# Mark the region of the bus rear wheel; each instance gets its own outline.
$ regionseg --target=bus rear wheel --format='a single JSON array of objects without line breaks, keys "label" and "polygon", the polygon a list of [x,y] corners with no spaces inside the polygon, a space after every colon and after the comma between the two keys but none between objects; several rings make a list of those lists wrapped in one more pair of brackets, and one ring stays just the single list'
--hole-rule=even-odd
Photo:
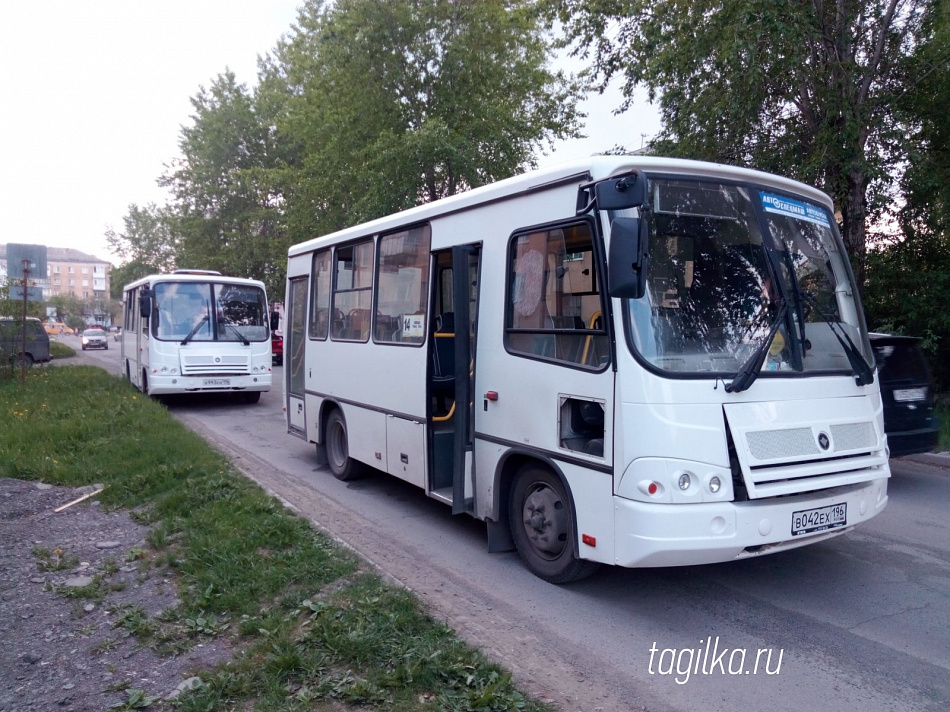
[{"label": "bus rear wheel", "polygon": [[516,548],[529,570],[550,583],[561,584],[579,580],[591,575],[598,567],[597,563],[579,559],[575,554],[576,527],[572,504],[560,479],[549,469],[537,464],[527,464],[519,470],[512,486],[509,502],[509,521]]},{"label": "bus rear wheel", "polygon": [[327,459],[330,470],[336,478],[342,481],[348,481],[360,477],[364,472],[364,465],[350,457],[348,450],[348,434],[344,418],[339,410],[334,410],[328,417],[325,434]]}]

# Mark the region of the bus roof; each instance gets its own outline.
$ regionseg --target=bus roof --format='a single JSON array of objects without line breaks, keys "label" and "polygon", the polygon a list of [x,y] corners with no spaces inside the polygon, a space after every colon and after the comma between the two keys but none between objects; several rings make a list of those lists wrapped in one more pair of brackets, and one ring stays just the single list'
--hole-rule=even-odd
[{"label": "bus roof", "polygon": [[139,279],[124,286],[122,291],[138,287],[144,284],[153,285],[160,282],[187,282],[237,284],[264,288],[264,283],[258,280],[246,278],[234,277],[209,272],[199,273],[194,271],[160,274],[153,274]]},{"label": "bus roof", "polygon": [[598,181],[636,169],[651,172],[751,182],[804,196],[833,210],[833,203],[825,193],[807,184],[765,172],[733,166],[700,161],[645,155],[625,155],[621,156],[597,156],[563,163],[503,180],[354,226],[291,246],[287,253],[290,257],[308,252],[324,244],[375,234],[499,200],[567,182]]}]

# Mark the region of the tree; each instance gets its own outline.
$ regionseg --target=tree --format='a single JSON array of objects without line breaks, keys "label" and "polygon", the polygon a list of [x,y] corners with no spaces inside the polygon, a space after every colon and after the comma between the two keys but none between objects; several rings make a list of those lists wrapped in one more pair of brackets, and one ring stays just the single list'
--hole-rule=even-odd
[{"label": "tree", "polygon": [[146,270],[145,274],[168,272],[176,267],[177,241],[170,228],[171,217],[167,208],[159,208],[155,203],[150,203],[144,208],[140,208],[134,203],[129,205],[128,212],[123,218],[124,231],[120,233],[109,227],[105,233],[106,240],[112,252],[129,263],[136,263]]},{"label": "tree", "polygon": [[833,0],[649,0],[541,0],[548,13],[562,20],[574,52],[592,58],[590,75],[601,87],[618,74],[624,79],[625,110],[631,106],[634,87],[645,86],[652,102],[658,98],[665,127],[655,146],[662,152],[755,167],[786,174],[825,189],[836,202],[845,241],[862,284],[868,221],[892,201],[893,178],[906,158],[906,127],[895,112],[897,99],[915,77],[908,76],[908,57],[922,41],[925,0]]},{"label": "tree", "polygon": [[46,305],[56,308],[57,320],[73,328],[78,328],[84,325],[83,313],[85,309],[83,301],[70,293],[51,296]]},{"label": "tree", "polygon": [[290,226],[298,237],[325,232],[446,196],[511,175],[535,164],[534,149],[540,144],[577,133],[576,88],[546,67],[550,48],[537,18],[528,12],[526,2],[494,0],[340,0],[328,6],[312,0],[301,9],[297,27],[279,43],[262,74],[261,95],[273,98],[276,135],[296,150],[288,153],[286,207]]},{"label": "tree", "polygon": [[879,330],[919,336],[938,384],[943,390],[950,386],[950,124],[947,120],[947,107],[950,102],[950,5],[945,0],[932,3],[922,25],[928,41],[920,44],[911,59],[910,74],[920,79],[909,85],[897,104],[909,129],[907,169],[900,180],[903,204],[898,216],[902,233],[868,252],[868,274],[864,302],[870,325]]},{"label": "tree", "polygon": [[275,166],[271,158],[273,143],[268,124],[258,117],[253,96],[243,84],[238,84],[233,72],[227,71],[217,77],[207,89],[203,87],[191,101],[194,108],[193,125],[182,129],[179,145],[183,155],[160,180],[160,184],[171,189],[174,198],[172,228],[178,239],[177,261],[181,266],[202,269],[214,269],[229,275],[264,280],[270,290],[282,289],[288,241],[282,232],[279,207],[282,197],[270,189],[264,169]]}]

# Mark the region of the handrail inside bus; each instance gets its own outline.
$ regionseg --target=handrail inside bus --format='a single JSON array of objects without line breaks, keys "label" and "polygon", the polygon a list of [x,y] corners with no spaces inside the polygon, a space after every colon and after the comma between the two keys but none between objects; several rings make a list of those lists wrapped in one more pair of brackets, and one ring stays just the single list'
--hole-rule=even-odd
[{"label": "handrail inside bus", "polygon": [[[593,337],[593,335],[588,335],[585,340],[585,343],[582,355],[581,363],[586,364],[587,362],[589,352]],[[599,310],[593,313],[590,319],[588,327],[590,330],[594,329],[597,319],[602,317],[602,312]]]}]

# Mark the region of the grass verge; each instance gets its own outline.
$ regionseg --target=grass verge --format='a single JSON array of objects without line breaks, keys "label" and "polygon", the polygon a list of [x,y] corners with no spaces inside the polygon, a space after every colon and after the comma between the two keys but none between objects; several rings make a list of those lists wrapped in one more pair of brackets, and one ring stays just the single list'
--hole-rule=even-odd
[{"label": "grass verge", "polygon": [[935,414],[939,421],[939,431],[938,444],[936,450],[940,452],[950,451],[950,394],[941,394],[936,398]]},{"label": "grass verge", "polygon": [[[223,668],[200,673],[203,684],[179,698],[177,708],[186,712],[223,709],[301,710],[328,709],[441,710],[546,710],[544,706],[525,697],[511,683],[509,674],[460,641],[447,627],[432,619],[410,593],[384,584],[355,558],[237,472],[222,455],[170,416],[164,407],[96,367],[32,368],[24,386],[16,379],[0,382],[0,476],[72,486],[100,483],[108,486],[98,497],[106,508],[135,508],[136,516],[151,527],[147,540],[152,565],[167,567],[179,586],[180,607],[150,619],[142,610],[128,610],[119,625],[154,649],[172,654],[189,640],[233,635],[241,652]],[[56,552],[38,552],[49,567],[60,566]]]},{"label": "grass verge", "polygon": [[50,343],[50,351],[52,359],[62,359],[71,357],[76,355],[76,350],[66,344],[59,341],[51,340]]}]

